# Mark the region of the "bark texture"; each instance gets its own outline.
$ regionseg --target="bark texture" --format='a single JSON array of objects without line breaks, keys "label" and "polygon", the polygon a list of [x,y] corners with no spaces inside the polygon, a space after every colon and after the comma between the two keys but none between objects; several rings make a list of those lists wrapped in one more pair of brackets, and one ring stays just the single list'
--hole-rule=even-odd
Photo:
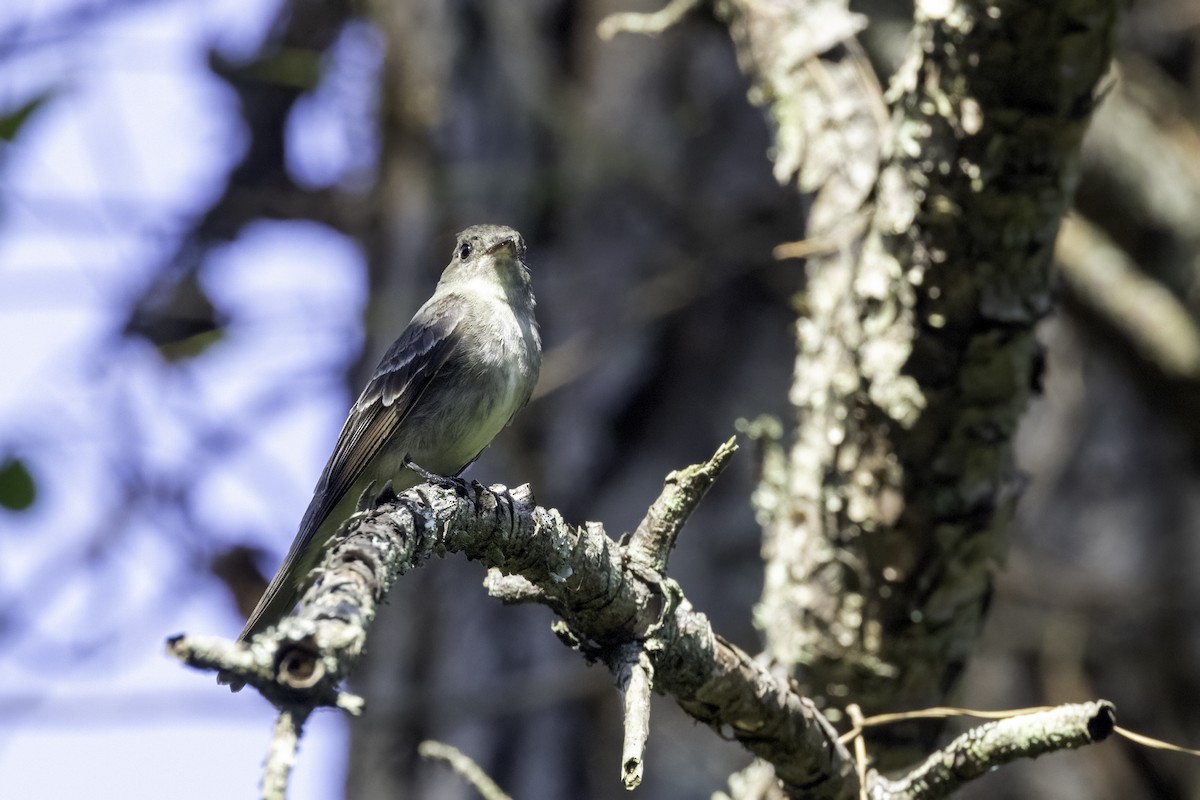
[{"label": "bark texture", "polygon": [[[263,780],[263,800],[283,800],[303,723],[317,706],[333,705],[358,714],[362,702],[337,688],[361,655],[378,602],[387,596],[396,578],[427,562],[433,554],[459,553],[485,564],[497,579],[489,580],[489,593],[511,602],[536,602],[550,607],[558,618],[552,627],[562,641],[591,662],[601,662],[618,677],[627,698],[644,690],[645,702],[626,708],[625,727],[644,743],[650,686],[674,700],[689,716],[735,741],[773,768],[775,790],[792,799],[843,800],[868,794],[876,800],[941,798],[1005,762],[1103,741],[1113,730],[1116,709],[1106,701],[1041,710],[983,725],[964,734],[902,779],[890,781],[871,768],[859,740],[856,762],[815,704],[797,693],[795,683],[777,675],[716,633],[707,617],[693,608],[677,582],[662,573],[671,541],[665,540],[649,560],[644,540],[613,541],[598,523],[571,525],[555,510],[534,505],[530,489],[444,481],[380,499],[378,508],[361,510],[341,528],[294,613],[244,642],[177,636],[168,640],[169,652],[192,666],[216,670],[224,682],[253,686],[276,705],[280,713]],[[734,450],[730,441],[707,462],[671,475],[648,516],[677,531]],[[641,780],[640,747],[635,745],[633,776],[627,751],[622,753],[621,769],[627,789]],[[856,736],[872,721],[855,714]],[[640,679],[625,675],[634,660]]]},{"label": "bark texture", "polygon": [[838,253],[810,260],[791,399],[798,411],[798,432],[786,463],[767,499],[769,572],[758,618],[769,638],[769,653],[778,664],[800,667],[806,683],[824,704],[837,705],[850,697],[868,711],[936,705],[954,683],[977,640],[1021,482],[1012,457],[1012,437],[1039,377],[1039,351],[1032,328],[1050,310],[1053,242],[1078,177],[1080,144],[1111,57],[1117,12],[1116,3],[919,2],[908,53],[888,93],[892,112],[882,165],[871,199],[871,222],[863,237],[835,242]]}]

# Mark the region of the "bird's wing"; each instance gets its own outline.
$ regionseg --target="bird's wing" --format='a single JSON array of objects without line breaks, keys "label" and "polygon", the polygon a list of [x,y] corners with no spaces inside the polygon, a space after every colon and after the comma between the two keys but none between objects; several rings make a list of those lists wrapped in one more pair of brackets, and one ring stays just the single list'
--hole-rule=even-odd
[{"label": "bird's wing", "polygon": [[318,529],[363,473],[367,466],[400,427],[461,341],[462,302],[443,302],[454,298],[439,298],[440,302],[424,307],[386,353],[371,379],[353,407],[321,476],[287,556],[250,617],[239,639],[243,639],[281,618],[294,604],[305,576],[316,564],[321,544],[313,541]]}]

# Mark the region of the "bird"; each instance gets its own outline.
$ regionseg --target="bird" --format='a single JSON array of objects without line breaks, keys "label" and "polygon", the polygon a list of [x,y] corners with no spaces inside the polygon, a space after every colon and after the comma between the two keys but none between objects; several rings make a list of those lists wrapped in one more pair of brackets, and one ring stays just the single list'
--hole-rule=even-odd
[{"label": "bird", "polygon": [[294,608],[334,533],[355,510],[360,496],[372,486],[389,482],[397,493],[421,483],[422,475],[458,476],[530,400],[541,365],[541,342],[523,237],[514,229],[499,225],[474,225],[457,234],[452,256],[434,291],[385,354],[353,406],[320,477],[290,549],[237,639],[243,642],[280,621]]}]

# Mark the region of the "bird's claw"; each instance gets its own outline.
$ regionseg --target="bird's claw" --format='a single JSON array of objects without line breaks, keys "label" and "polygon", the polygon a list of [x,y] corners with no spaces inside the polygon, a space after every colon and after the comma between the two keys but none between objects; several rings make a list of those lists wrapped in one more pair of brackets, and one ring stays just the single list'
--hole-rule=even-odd
[{"label": "bird's claw", "polygon": [[452,490],[465,496],[469,494],[466,483],[462,478],[438,475],[430,472],[419,465],[406,455],[404,461],[404,466],[416,473],[425,481],[437,487]]}]

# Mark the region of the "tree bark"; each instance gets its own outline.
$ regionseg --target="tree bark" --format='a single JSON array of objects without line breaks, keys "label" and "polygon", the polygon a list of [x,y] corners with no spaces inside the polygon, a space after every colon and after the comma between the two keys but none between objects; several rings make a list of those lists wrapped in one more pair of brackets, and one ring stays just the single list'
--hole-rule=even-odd
[{"label": "tree bark", "polygon": [[[1012,459],[1012,436],[1038,379],[1039,351],[1032,328],[1050,308],[1054,238],[1077,181],[1080,144],[1111,57],[1117,8],[1111,1],[1049,3],[919,2],[908,55],[892,83],[881,170],[859,212],[870,219],[857,230],[843,205],[841,160],[859,152],[809,146],[799,188],[812,189],[805,172],[823,175],[810,218],[809,280],[796,330],[798,349],[791,394],[799,426],[789,453],[759,495],[766,524],[767,581],[758,614],[773,662],[798,672],[823,707],[857,701],[866,712],[937,705],[954,683],[978,638],[1021,480]],[[799,61],[785,45],[805,21],[798,12],[764,20],[761,4],[728,4],[735,40],[769,107],[782,154],[793,140],[806,141],[792,91],[819,92],[826,107],[858,109],[850,119],[864,119],[870,99],[838,70],[855,52],[849,42]],[[825,77],[797,84],[795,75],[806,72]]]}]

